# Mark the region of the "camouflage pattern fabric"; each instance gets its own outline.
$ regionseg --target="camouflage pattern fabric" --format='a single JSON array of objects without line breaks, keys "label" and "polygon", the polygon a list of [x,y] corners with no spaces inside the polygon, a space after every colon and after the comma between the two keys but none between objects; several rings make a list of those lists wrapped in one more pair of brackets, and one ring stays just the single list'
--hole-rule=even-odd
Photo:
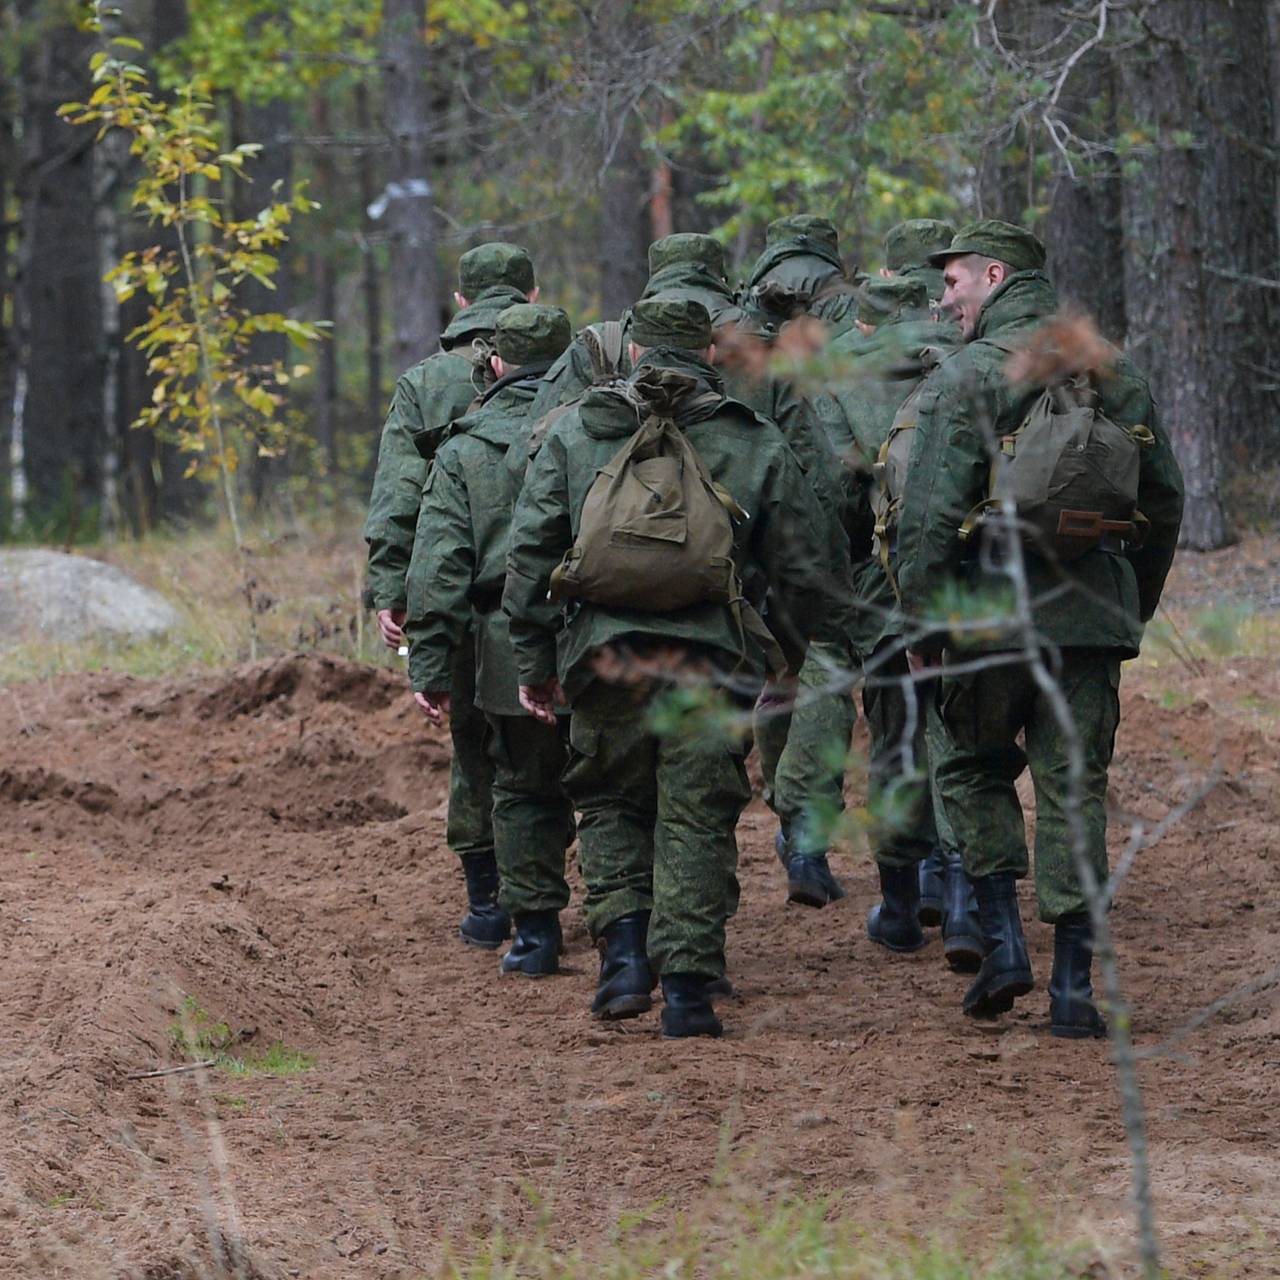
[{"label": "camouflage pattern fabric", "polygon": [[718,736],[679,731],[659,737],[650,729],[650,708],[656,695],[638,696],[634,689],[594,681],[576,694],[570,730],[570,760],[562,780],[579,814],[579,862],[587,884],[586,921],[596,938],[610,922],[633,911],[652,910],[648,940],[649,959],[657,973],[693,973],[711,978],[723,975],[726,919],[736,905],[736,824],[751,795],[741,753]]},{"label": "camouflage pattern fabric", "polygon": [[450,684],[451,708],[449,727],[453,750],[451,763],[446,835],[448,847],[461,858],[474,853],[487,853],[494,849],[493,821],[493,767],[486,749],[487,726],[482,712],[476,706],[474,633],[468,629],[454,655]]},{"label": "camouflage pattern fabric", "polygon": [[[1014,783],[1029,765],[1036,797],[1035,882],[1040,919],[1048,923],[1088,910],[1073,858],[1067,820],[1069,759],[1065,739],[1049,705],[1026,666],[1002,666],[959,675],[942,674],[938,714],[946,732],[937,744],[933,764],[942,803],[963,852],[966,872],[973,878],[1003,872],[1024,878],[1029,868],[1024,819]],[[1105,806],[1108,774],[1119,717],[1120,658],[1115,652],[1084,649],[1063,650],[1057,676],[1082,744],[1085,764],[1082,811],[1087,834],[1087,856],[1100,882],[1108,875]],[[1019,732],[1025,733],[1025,750],[1016,743]]]}]

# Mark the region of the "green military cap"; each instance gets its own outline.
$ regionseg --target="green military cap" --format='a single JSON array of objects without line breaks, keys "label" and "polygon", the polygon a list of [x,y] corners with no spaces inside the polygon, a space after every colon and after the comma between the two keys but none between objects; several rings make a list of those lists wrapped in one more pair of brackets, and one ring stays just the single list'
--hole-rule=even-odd
[{"label": "green military cap", "polygon": [[1046,259],[1045,246],[1034,234],[1022,227],[1001,220],[985,219],[970,223],[960,229],[946,248],[929,254],[929,261],[936,265],[944,265],[949,258],[968,254],[976,254],[1005,263],[1015,271],[1044,269]]},{"label": "green military cap", "polygon": [[697,264],[705,267],[718,278],[724,278],[726,273],[724,249],[720,243],[710,236],[694,233],[677,233],[662,238],[652,243],[648,251],[648,265],[651,276],[672,265],[685,264]]},{"label": "green military cap", "polygon": [[631,311],[630,339],[642,347],[669,347],[698,351],[709,347],[713,340],[711,320],[706,307],[693,299],[656,297],[636,302]]},{"label": "green military cap", "polygon": [[490,242],[476,247],[463,254],[459,261],[459,289],[463,296],[473,301],[486,289],[497,286],[508,286],[528,295],[535,286],[533,265],[528,252],[518,245],[502,242]]},{"label": "green military cap", "polygon": [[498,316],[495,331],[495,345],[497,353],[506,364],[520,367],[543,361],[554,360],[566,350],[571,340],[571,326],[567,313],[561,308],[542,304],[520,303],[507,308]]},{"label": "green military cap", "polygon": [[950,222],[924,218],[907,220],[889,229],[884,242],[885,265],[889,270],[898,271],[903,269],[922,265],[927,262],[931,254],[946,250],[952,242],[955,235],[955,227]]},{"label": "green military cap", "polygon": [[857,319],[864,324],[877,325],[901,318],[920,318],[927,314],[929,301],[927,286],[923,280],[896,277],[888,279],[869,279],[859,288],[857,296]]},{"label": "green military cap", "polygon": [[768,226],[766,233],[766,245],[772,245],[789,240],[811,240],[827,249],[833,255],[838,254],[838,234],[834,225],[829,219],[807,214],[796,214],[777,219]]}]

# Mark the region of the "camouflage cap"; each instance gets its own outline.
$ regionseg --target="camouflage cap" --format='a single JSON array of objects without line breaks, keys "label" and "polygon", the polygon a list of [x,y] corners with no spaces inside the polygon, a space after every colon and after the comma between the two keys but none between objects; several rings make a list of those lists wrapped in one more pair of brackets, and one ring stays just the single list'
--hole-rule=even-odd
[{"label": "camouflage cap", "polygon": [[928,314],[928,288],[923,280],[896,277],[889,279],[870,279],[860,286],[857,295],[857,320],[864,324],[877,325],[903,318],[920,318]]},{"label": "camouflage cap", "polygon": [[705,306],[697,301],[685,298],[652,298],[637,302],[631,310],[630,340],[644,347],[670,347],[696,351],[702,350],[711,345],[713,338],[710,316]]},{"label": "camouflage cap", "polygon": [[527,251],[518,245],[502,242],[490,242],[476,247],[463,254],[459,261],[459,292],[473,302],[485,289],[495,286],[509,286],[527,295],[535,286],[533,264]]},{"label": "camouflage cap", "polygon": [[724,247],[711,236],[694,233],[677,233],[662,238],[652,243],[648,250],[648,265],[651,276],[666,268],[678,264],[697,264],[703,266],[718,278],[724,278],[726,273]]},{"label": "camouflage cap", "polygon": [[885,266],[890,270],[896,271],[922,265],[928,261],[930,255],[947,249],[954,239],[956,229],[950,222],[923,218],[904,221],[891,228],[884,238]]},{"label": "camouflage cap", "polygon": [[969,254],[976,254],[1002,262],[1015,271],[1043,269],[1047,260],[1045,246],[1034,234],[1022,227],[1001,220],[985,219],[970,223],[960,229],[947,247],[929,254],[929,261],[936,265],[944,265],[949,258]]},{"label": "camouflage cap", "polygon": [[834,255],[838,254],[838,234],[835,226],[829,219],[807,214],[796,214],[777,219],[768,226],[766,233],[766,244],[771,245],[790,240],[808,240],[820,245]]},{"label": "camouflage cap", "polygon": [[507,308],[498,316],[495,331],[495,345],[498,356],[507,364],[518,367],[555,359],[569,347],[572,332],[568,315],[562,308],[540,304],[522,303]]}]

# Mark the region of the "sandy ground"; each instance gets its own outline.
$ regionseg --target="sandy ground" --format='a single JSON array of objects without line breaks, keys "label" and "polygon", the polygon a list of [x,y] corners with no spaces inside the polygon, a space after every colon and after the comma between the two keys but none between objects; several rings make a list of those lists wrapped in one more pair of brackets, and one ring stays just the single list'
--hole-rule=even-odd
[{"label": "sandy ground", "polygon": [[[759,1195],[830,1192],[850,1215],[927,1229],[940,1214],[979,1234],[1000,1211],[1001,1189],[1013,1168],[1064,1232],[1091,1235],[1122,1255],[1129,1236],[1127,1155],[1107,1047],[1049,1038],[1042,991],[996,1029],[980,1029],[959,1014],[962,981],[945,971],[937,941],[916,957],[889,958],[862,933],[875,875],[860,851],[837,857],[850,896],[821,914],[784,905],[769,816],[756,800],[741,824],[743,907],[731,933],[730,965],[740,995],[722,1007],[729,1034],[721,1043],[663,1044],[655,1015],[607,1029],[586,1017],[596,962],[576,905],[567,913],[566,974],[553,980],[498,979],[495,955],[465,949],[454,938],[464,888],[442,834],[448,745],[421,722],[392,674],[319,657],[292,657],[178,681],[85,676],[0,689],[0,1275],[197,1277],[221,1249],[249,1277],[407,1277],[431,1271],[443,1246],[498,1223],[521,1231],[546,1211],[553,1239],[590,1244],[622,1215],[698,1206],[720,1178],[739,1179]],[[1113,785],[1115,852],[1136,818],[1157,821],[1216,768],[1220,782],[1196,810],[1138,861],[1113,913],[1137,1039],[1143,1050],[1157,1208],[1173,1275],[1280,1276],[1280,1192],[1280,1016],[1275,985],[1237,991],[1280,965],[1279,670],[1243,659],[1193,673],[1177,668],[1130,672]],[[246,1054],[279,1040],[315,1055],[314,1070],[277,1078],[211,1072],[129,1079],[181,1061],[169,1031],[185,996],[228,1025]],[[1038,979],[1049,977],[1050,930],[1029,924]]]}]

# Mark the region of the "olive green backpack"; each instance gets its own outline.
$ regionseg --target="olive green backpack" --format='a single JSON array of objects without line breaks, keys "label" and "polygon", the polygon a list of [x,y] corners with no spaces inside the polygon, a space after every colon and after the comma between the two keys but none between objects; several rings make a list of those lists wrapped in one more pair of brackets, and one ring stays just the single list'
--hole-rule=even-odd
[{"label": "olive green backpack", "polygon": [[649,411],[637,430],[597,476],[585,498],[577,539],[551,577],[551,599],[579,598],[598,605],[664,613],[707,601],[731,606],[742,598],[733,555],[733,521],[746,515],[725,489],[714,482],[697,452],[671,417]]},{"label": "olive green backpack", "polygon": [[1140,545],[1147,525],[1137,506],[1142,451],[1156,442],[1148,426],[1121,427],[1100,411],[1097,390],[1084,375],[1045,388],[1017,430],[1001,438],[989,472],[988,496],[971,511],[960,528],[961,541],[969,541],[990,515],[1012,503],[1030,549],[1069,563],[1104,543],[1119,548],[1121,542]]}]

